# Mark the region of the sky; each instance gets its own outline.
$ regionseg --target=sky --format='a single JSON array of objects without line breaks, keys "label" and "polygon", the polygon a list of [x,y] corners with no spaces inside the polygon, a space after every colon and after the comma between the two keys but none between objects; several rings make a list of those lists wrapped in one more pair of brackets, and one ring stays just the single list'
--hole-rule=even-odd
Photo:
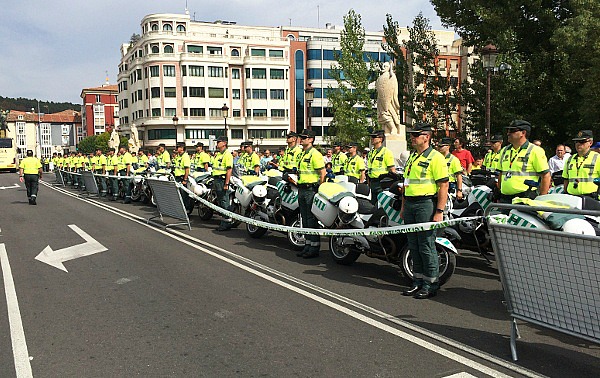
[{"label": "sky", "polygon": [[[45,101],[81,103],[81,88],[101,86],[105,81],[107,71],[110,84],[116,84],[117,70],[120,59],[120,47],[122,43],[127,43],[133,33],[141,34],[140,22],[145,15],[156,13],[171,13],[184,14],[186,6],[186,0],[30,0],[24,1],[0,0],[1,17],[0,26],[0,96],[32,98]],[[187,4],[192,20],[203,21],[227,20],[236,22],[240,25],[324,27],[325,22],[343,26],[343,17],[351,8],[361,15],[364,28],[368,31],[381,31],[388,12],[403,27],[411,25],[414,18],[421,12],[428,18],[433,29],[442,29],[441,22],[428,0],[295,0],[229,0],[213,1],[187,0]]]}]

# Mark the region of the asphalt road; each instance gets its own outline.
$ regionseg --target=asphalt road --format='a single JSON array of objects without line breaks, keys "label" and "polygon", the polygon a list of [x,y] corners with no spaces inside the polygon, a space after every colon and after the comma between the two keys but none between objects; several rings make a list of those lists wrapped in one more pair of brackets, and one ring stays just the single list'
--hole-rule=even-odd
[{"label": "asphalt road", "polygon": [[[259,240],[247,238],[244,226],[223,234],[214,232],[219,218],[204,222],[192,216],[192,231],[182,228],[163,231],[144,222],[156,212],[152,206],[90,200],[41,184],[37,207],[28,205],[25,190],[15,174],[0,174],[0,249],[4,295],[0,301],[0,367],[2,377],[31,375],[38,377],[177,376],[414,376],[418,377],[527,375],[570,376],[598,376],[600,372],[600,346],[520,321],[519,362],[511,363],[509,345],[509,320],[495,267],[473,253],[463,252],[455,274],[434,299],[419,301],[399,295],[407,284],[394,266],[363,256],[351,267],[336,265],[328,255],[324,237],[320,259],[300,260],[287,246],[285,236],[270,232]],[[56,253],[68,254],[68,248],[86,242],[68,225],[74,225],[102,245],[101,252],[64,262],[67,272],[35,259],[48,245]],[[74,249],[93,250],[91,243]]]}]

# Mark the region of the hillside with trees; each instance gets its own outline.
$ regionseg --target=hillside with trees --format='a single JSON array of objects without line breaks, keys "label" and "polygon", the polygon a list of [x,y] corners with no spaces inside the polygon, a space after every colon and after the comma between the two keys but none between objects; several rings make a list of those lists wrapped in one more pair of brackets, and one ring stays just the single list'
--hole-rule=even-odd
[{"label": "hillside with trees", "polygon": [[[38,99],[29,99],[20,97],[15,99],[15,98],[4,97],[0,96],[0,109],[7,110],[29,111],[33,108],[36,113],[38,110]],[[56,113],[65,110],[72,110],[81,111],[81,105],[65,102],[41,101],[40,99],[39,106],[40,113]]]}]

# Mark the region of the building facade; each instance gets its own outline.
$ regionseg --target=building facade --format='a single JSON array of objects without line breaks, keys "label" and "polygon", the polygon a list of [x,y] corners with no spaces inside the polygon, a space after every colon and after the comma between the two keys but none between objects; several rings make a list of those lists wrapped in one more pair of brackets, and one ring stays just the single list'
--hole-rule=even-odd
[{"label": "building facade", "polygon": [[109,85],[108,81],[102,86],[83,89],[80,95],[82,102],[81,112],[82,124],[81,130],[78,130],[77,137],[77,143],[87,136],[97,135],[106,132],[112,132],[113,128],[119,128],[119,108],[117,96],[117,85]]},{"label": "building facade", "polygon": [[19,158],[24,158],[27,150],[33,150],[36,157],[45,157],[50,156],[55,152],[60,153],[72,151],[76,151],[77,130],[82,128],[81,116],[79,112],[72,110],[66,110],[58,113],[46,114],[11,110],[7,118],[8,131],[7,132],[7,137],[12,138],[17,149]]},{"label": "building facade", "polygon": [[[327,24],[325,28],[274,27],[243,26],[224,21],[210,22],[191,21],[189,14],[151,14],[141,20],[141,34],[129,43],[122,45],[117,87],[118,95],[119,123],[124,136],[129,137],[130,127],[135,124],[144,147],[153,148],[162,143],[173,147],[177,141],[185,141],[188,147],[200,141],[212,147],[211,140],[225,134],[230,138],[230,147],[237,147],[241,141],[251,140],[262,149],[285,145],[285,132],[310,127],[318,134],[317,143],[323,143],[333,115],[327,97],[329,87],[335,88],[338,84],[330,76],[331,67],[336,64],[336,52],[340,51],[341,28]],[[439,42],[440,54],[436,61],[442,74],[446,75],[452,85],[447,95],[453,95],[467,73],[466,53],[452,31],[434,31]],[[382,48],[383,32],[365,32],[364,61],[384,62],[391,60]],[[445,125],[447,135],[460,128],[461,108],[457,108]],[[314,98],[310,105],[310,118],[305,91],[309,84],[314,90]],[[408,28],[400,29],[399,40],[408,39]],[[407,113],[401,117],[405,124],[413,124]]]}]

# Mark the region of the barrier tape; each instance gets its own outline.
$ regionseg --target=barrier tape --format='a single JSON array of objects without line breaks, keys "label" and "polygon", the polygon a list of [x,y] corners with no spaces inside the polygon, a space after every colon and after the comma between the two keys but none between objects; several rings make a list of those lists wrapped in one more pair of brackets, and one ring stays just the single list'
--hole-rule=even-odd
[{"label": "barrier tape", "polygon": [[[485,217],[479,216],[467,217],[439,222],[433,222],[377,228],[361,229],[314,229],[293,227],[274,224],[246,217],[220,207],[198,196],[193,192],[179,183],[176,183],[177,187],[185,191],[191,197],[199,201],[204,205],[225,216],[245,223],[275,231],[288,232],[292,232],[301,234],[327,236],[357,236],[374,235],[379,236],[395,234],[400,234],[426,231],[445,228],[458,223],[475,220],[480,220]],[[503,216],[490,216],[490,218],[497,218],[496,221],[502,222]]]}]

